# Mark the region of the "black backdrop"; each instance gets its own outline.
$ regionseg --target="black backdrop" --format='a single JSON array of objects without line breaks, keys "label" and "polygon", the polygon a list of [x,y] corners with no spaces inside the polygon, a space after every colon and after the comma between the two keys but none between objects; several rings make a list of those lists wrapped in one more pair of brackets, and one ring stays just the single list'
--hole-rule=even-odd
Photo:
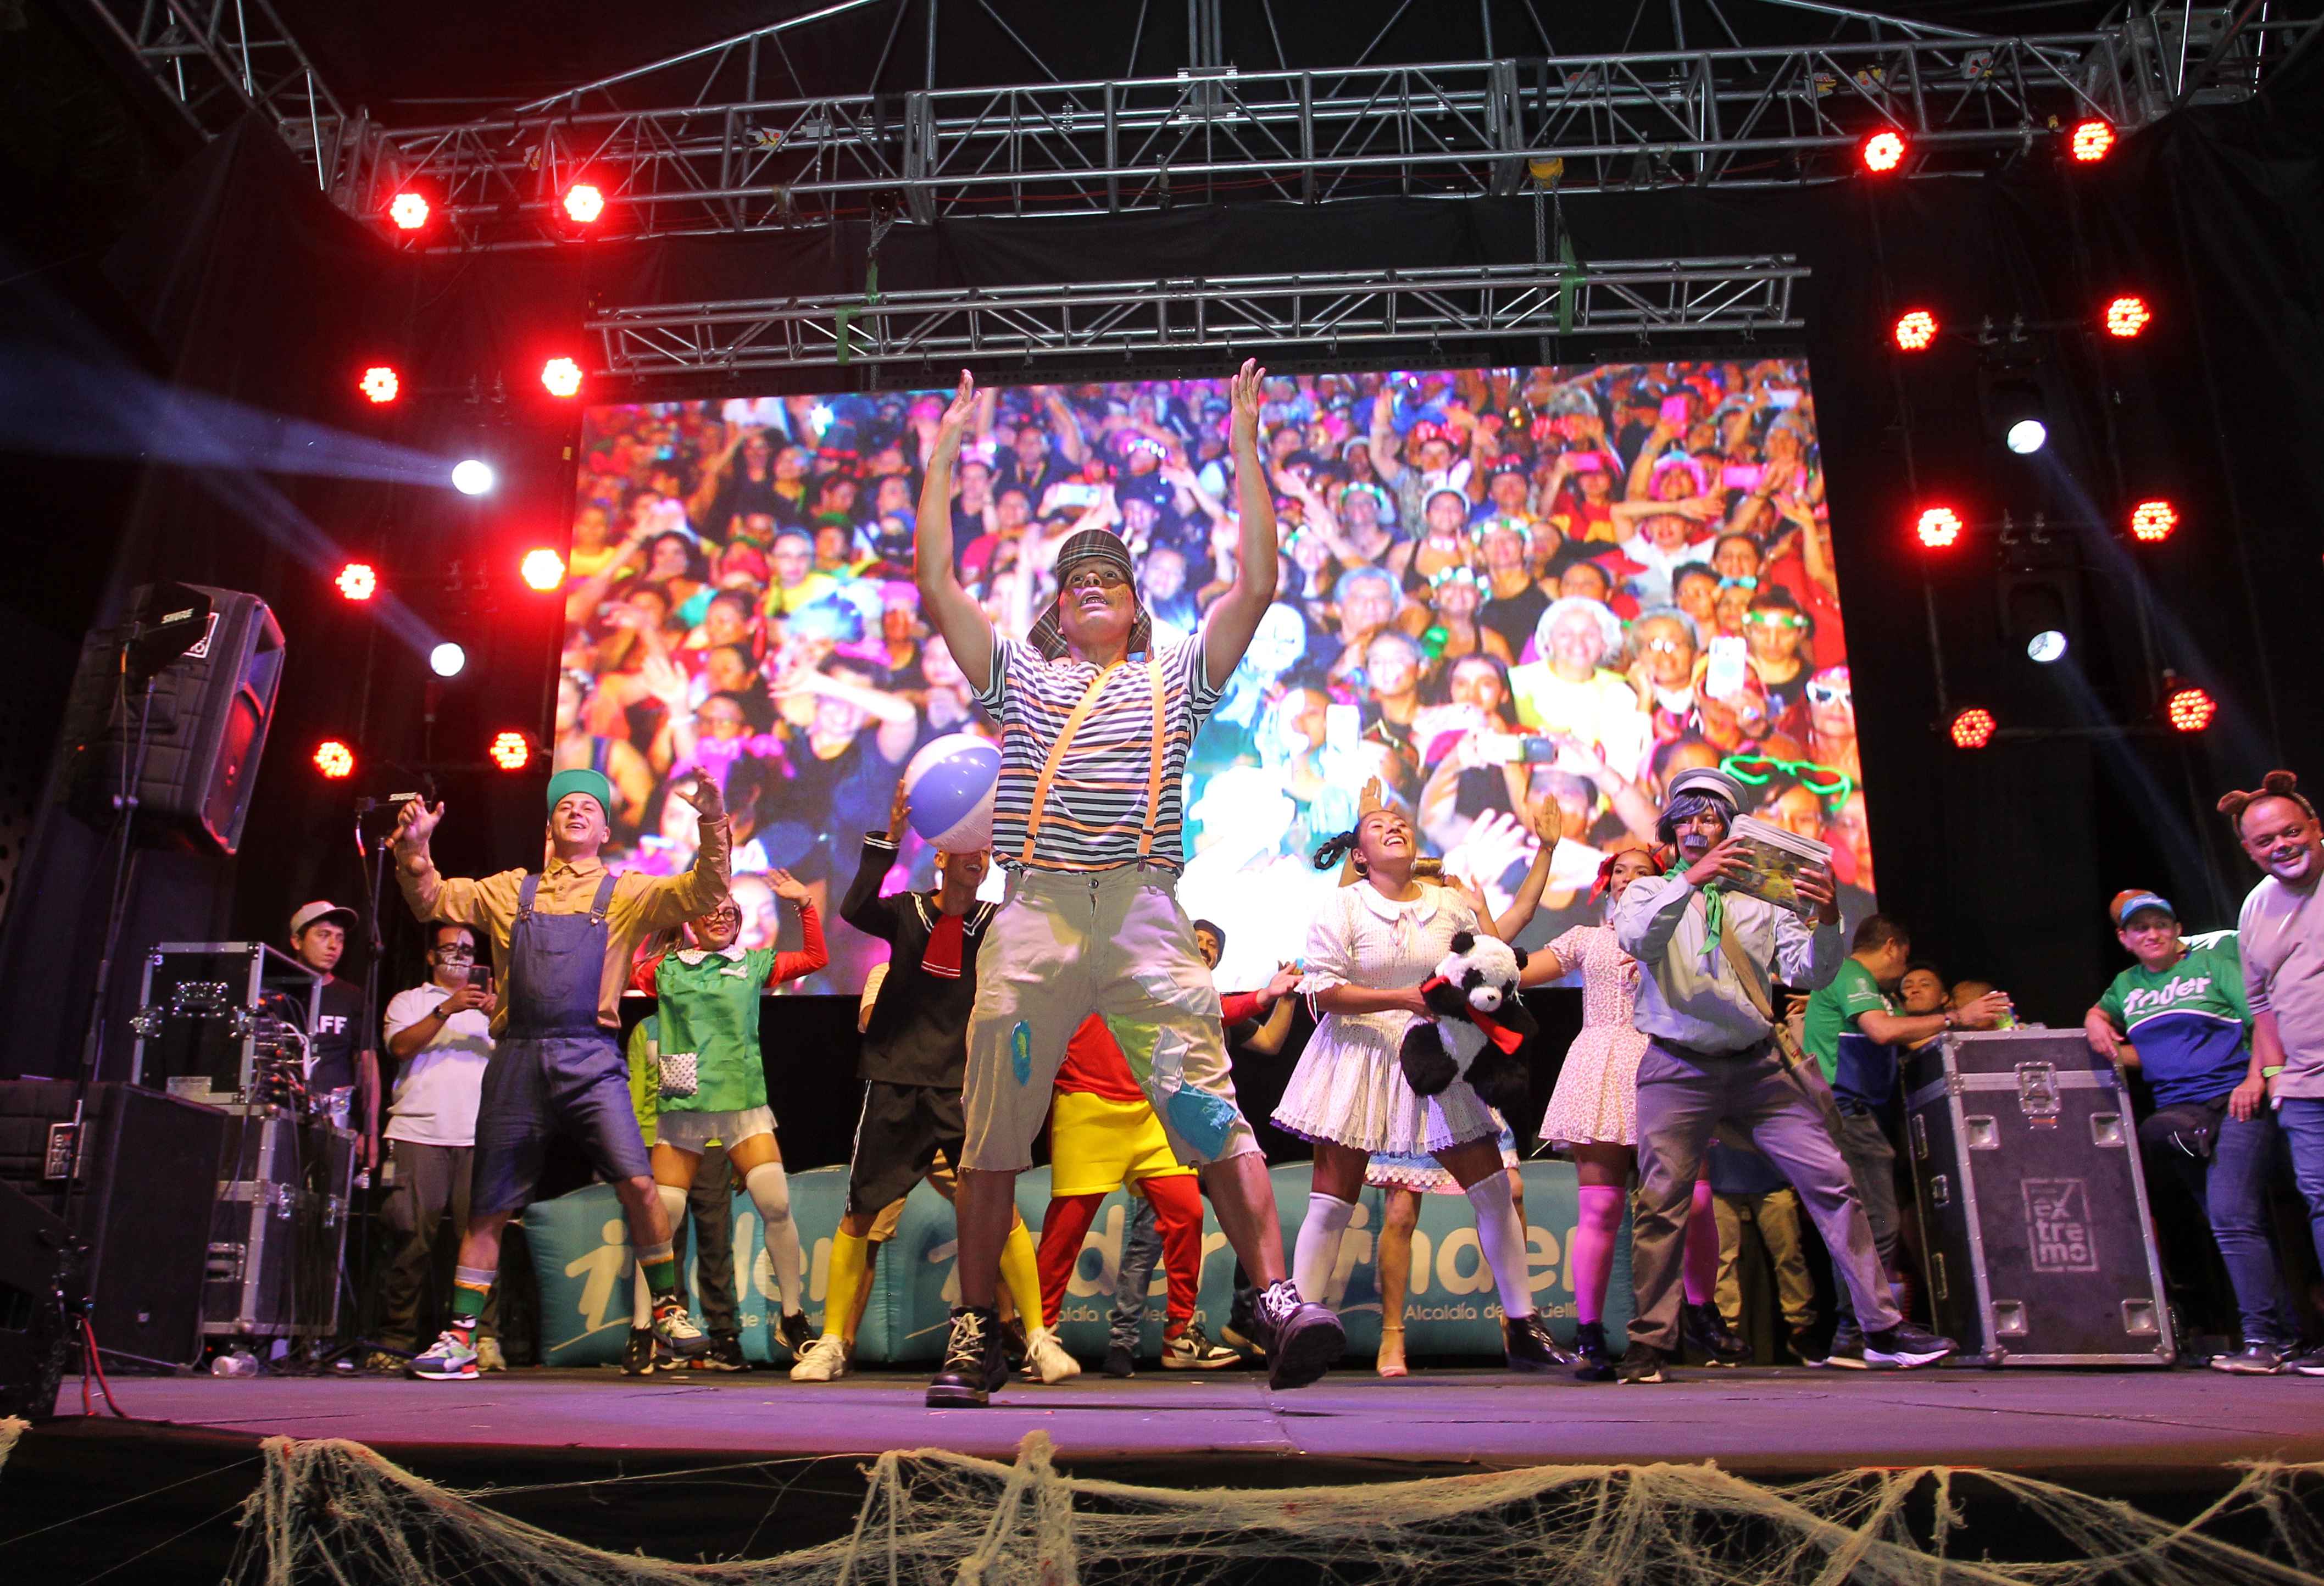
[{"label": "black backdrop", "polygon": [[[1881,899],[1950,974],[1994,978],[2049,1023],[2074,1020],[2118,961],[2098,909],[2121,886],[2161,885],[2196,927],[2227,925],[2247,880],[2208,802],[2279,762],[2311,770],[2321,708],[2308,684],[2319,608],[2324,347],[2318,73],[2312,61],[2264,105],[2187,113],[2126,140],[2104,167],[2068,171],[2034,155],[1987,179],[1739,194],[1678,190],[1563,199],[1549,217],[1584,259],[1792,251],[1814,270],[1802,291],[1858,690]],[[503,464],[503,489],[484,506],[409,487],[328,479],[215,479],[147,461],[6,459],[50,514],[7,529],[41,579],[5,595],[34,669],[55,664],[132,584],[161,576],[256,591],[276,607],[291,661],[243,856],[152,862],[131,934],[276,936],[298,901],[356,894],[347,798],[403,784],[387,762],[473,761],[497,727],[545,728],[555,612],[512,576],[525,545],[562,543],[578,410],[542,398],[533,375],[547,351],[574,348],[589,303],[841,291],[862,285],[865,230],[453,257],[401,254],[324,203],[266,130],[248,124],[168,170],[95,265],[8,285],[10,337],[42,358],[97,357],[269,411],[307,415],[449,456],[479,445]],[[1518,261],[1535,256],[1535,200],[1201,207],[1110,220],[954,222],[889,233],[880,260],[883,287]],[[2087,545],[2075,697],[2002,643],[1988,548],[1924,563],[1906,532],[1916,484],[1982,517],[2071,507],[2075,481],[2109,518],[2127,490],[2167,489],[2190,520],[2172,543],[2131,558],[2102,535]],[[0,982],[11,990],[0,1070],[56,1071],[80,1022],[97,923],[85,886],[95,835],[53,817],[0,928]],[[2128,349],[2080,332],[2049,339],[2053,468],[2009,459],[1982,431],[1973,352],[1957,344],[1900,364],[1886,340],[1895,310],[1926,302],[1954,327],[1988,315],[2088,323],[2094,301],[2133,286],[2157,305],[2154,329]],[[2059,734],[1961,754],[1941,741],[1928,604],[1954,699],[1991,703],[2013,724],[2144,721],[2152,696],[2132,586],[2153,593],[2161,659],[2209,686],[2226,709],[2202,740]],[[380,567],[423,620],[469,645],[469,673],[431,691],[420,656],[329,593],[327,568],[285,539],[284,511]],[[438,844],[447,867],[499,867],[536,851],[540,779],[447,766],[438,773],[454,811]],[[1460,349],[1462,364],[1642,357],[1637,347],[1568,341]],[[395,357],[412,398],[378,413],[350,399],[355,371],[376,355]],[[305,755],[327,733],[355,739],[366,766],[352,784],[322,784]],[[417,974],[416,933],[391,903],[389,990]],[[785,1116],[852,1111],[838,1084]],[[1365,348],[1371,367],[1422,360],[1426,347]],[[835,1004],[813,1043],[844,1045],[851,1022]],[[1659,355],[1729,350],[1671,343]]]}]

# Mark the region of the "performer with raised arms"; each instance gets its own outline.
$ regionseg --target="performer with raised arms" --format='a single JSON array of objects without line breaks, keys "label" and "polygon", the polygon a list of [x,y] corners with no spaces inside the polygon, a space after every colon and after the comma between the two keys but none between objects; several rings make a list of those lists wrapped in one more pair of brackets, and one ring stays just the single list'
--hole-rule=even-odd
[{"label": "performer with raised arms", "polygon": [[927,1393],[931,1406],[979,1406],[1006,1379],[993,1293],[1018,1173],[1027,1167],[1069,1037],[1092,1011],[1103,1016],[1180,1161],[1196,1166],[1230,1242],[1262,1287],[1259,1314],[1276,1388],[1312,1383],[1343,1352],[1344,1334],[1330,1311],[1304,1301],[1287,1276],[1268,1166],[1232,1093],[1218,998],[1174,889],[1184,862],[1181,800],[1187,752],[1274,598],[1278,557],[1271,492],[1256,442],[1263,372],[1250,360],[1233,378],[1231,443],[1240,500],[1234,579],[1194,636],[1157,646],[1136,591],[1132,558],[1118,535],[1095,528],[1068,535],[1055,558],[1058,595],[1025,641],[1001,640],[954,574],[950,479],[977,397],[964,372],[929,456],[916,532],[916,575],[923,608],[1003,733],[993,850],[1010,881],[981,954],[964,1086],[967,1136],[959,1197],[961,1304],[954,1311],[945,1360]]},{"label": "performer with raised arms", "polygon": [[549,863],[539,874],[515,869],[477,880],[441,878],[429,854],[429,839],[445,811],[415,799],[404,805],[393,838],[398,881],[418,918],[461,923],[489,941],[502,995],[476,1120],[470,1222],[456,1260],[451,1325],[407,1369],[422,1379],[475,1378],[475,1327],[498,1269],[502,1230],[530,1199],[551,1134],[575,1138],[619,1195],[653,1303],[653,1332],[680,1358],[702,1355],[709,1342],[678,1299],[670,1213],[657,1189],[629,1092],[627,1066],[617,1044],[618,1004],[637,947],[652,934],[707,915],[729,894],[729,827],[718,786],[705,777],[673,791],[699,812],[700,844],[692,869],[674,878],[610,872],[598,855],[610,835],[611,786],[603,773],[579,768],[557,773],[548,787]]}]

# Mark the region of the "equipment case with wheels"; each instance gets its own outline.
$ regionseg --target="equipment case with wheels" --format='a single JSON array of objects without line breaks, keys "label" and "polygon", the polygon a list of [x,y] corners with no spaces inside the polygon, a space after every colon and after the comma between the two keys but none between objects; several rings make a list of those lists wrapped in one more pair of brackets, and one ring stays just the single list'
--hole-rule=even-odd
[{"label": "equipment case with wheels", "polygon": [[1906,1152],[1924,1234],[1925,1280],[1937,1330],[1959,1341],[1964,1359],[1993,1366],[2169,1366],[2176,1351],[2128,1096],[2110,1060],[2092,1051],[2081,1031],[2015,1030],[1950,1033],[1906,1058]]},{"label": "equipment case with wheels", "polygon": [[337,1332],[342,1255],[346,1234],[356,1138],[354,1132],[272,1107],[239,1105],[222,1109],[229,1114],[204,1274],[201,1332],[210,1337],[327,1338]]}]

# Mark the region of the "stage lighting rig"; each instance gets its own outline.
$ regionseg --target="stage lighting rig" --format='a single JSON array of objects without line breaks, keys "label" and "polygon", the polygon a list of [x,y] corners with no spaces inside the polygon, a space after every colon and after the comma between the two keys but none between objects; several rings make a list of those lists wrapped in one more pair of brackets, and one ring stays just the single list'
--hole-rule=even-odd
[{"label": "stage lighting rig", "polygon": [[310,760],[321,776],[329,780],[344,780],[352,775],[355,767],[355,760],[352,751],[344,742],[335,739],[326,739],[318,744]]},{"label": "stage lighting rig", "polygon": [[2080,122],[2071,130],[2070,143],[2070,156],[2074,161],[2088,164],[2104,161],[2117,140],[2113,127],[2103,119],[2090,118]]},{"label": "stage lighting rig", "polygon": [[2163,676],[2162,715],[2165,724],[2173,732],[2188,734],[2201,733],[2212,724],[2219,707],[2214,697],[2200,686],[2185,682],[2174,673],[2166,670]]},{"label": "stage lighting rig", "polygon": [[1988,429],[2014,455],[2031,456],[2042,450],[2049,439],[2047,402],[2040,381],[2021,365],[2018,372],[1981,372],[1980,387]]},{"label": "stage lighting rig", "polygon": [[1938,320],[1930,309],[1915,308],[1907,311],[1897,318],[1892,331],[1895,345],[1901,352],[1914,353],[1927,350],[1933,343],[1940,328]]},{"label": "stage lighting rig", "polygon": [[516,730],[504,730],[495,735],[488,749],[488,757],[500,770],[512,773],[524,770],[531,757],[531,745],[526,734]]},{"label": "stage lighting rig", "polygon": [[1867,171],[1877,174],[1893,172],[1901,165],[1908,151],[1907,142],[1899,133],[1883,130],[1867,138],[1860,146],[1861,161]]},{"label": "stage lighting rig", "polygon": [[349,561],[339,569],[334,579],[335,585],[344,598],[350,602],[360,603],[370,600],[377,591],[378,582],[375,569],[369,564],[359,561]]},{"label": "stage lighting rig", "polygon": [[604,195],[599,186],[590,182],[576,182],[567,189],[561,201],[564,212],[574,224],[585,226],[592,225],[601,217],[605,208]]},{"label": "stage lighting rig", "polygon": [[542,369],[540,377],[544,388],[553,396],[562,399],[569,399],[578,394],[583,382],[583,373],[579,364],[571,357],[559,355],[548,360]]},{"label": "stage lighting rig", "polygon": [[429,653],[429,661],[431,671],[438,678],[447,679],[458,676],[465,669],[467,658],[464,648],[456,642],[446,641],[436,644]]},{"label": "stage lighting rig", "polygon": [[521,576],[529,587],[540,592],[553,592],[562,585],[567,571],[565,559],[557,550],[540,546],[527,552],[521,562]]},{"label": "stage lighting rig", "polygon": [[1948,734],[1954,746],[1962,750],[1980,750],[1987,746],[1998,730],[1999,724],[1994,712],[1981,705],[1971,705],[1957,712],[1948,725]]},{"label": "stage lighting rig", "polygon": [[2106,306],[2104,311],[2104,327],[2108,335],[2118,339],[2135,338],[2142,334],[2153,319],[2151,308],[2143,297],[2134,294],[2124,294],[2113,298]]},{"label": "stage lighting rig", "polygon": [[388,207],[388,215],[395,227],[407,234],[416,233],[426,226],[433,210],[428,199],[420,193],[407,190],[394,194]]},{"label": "stage lighting rig", "polygon": [[490,493],[496,484],[496,474],[489,463],[475,458],[467,458],[456,463],[451,471],[450,481],[454,487],[463,494],[478,496]]},{"label": "stage lighting rig", "polygon": [[2163,498],[2152,498],[2139,502],[2131,512],[2128,528],[2134,539],[2144,544],[2158,544],[2169,539],[2180,523],[2180,515],[2172,502]]},{"label": "stage lighting rig", "polygon": [[1951,506],[1940,504],[1927,507],[1918,515],[1914,530],[1919,544],[1926,550],[1940,550],[1949,549],[1958,541],[1964,529],[1963,520]]},{"label": "stage lighting rig", "polygon": [[364,369],[358,383],[358,389],[367,401],[375,405],[383,405],[393,402],[400,393],[401,383],[399,373],[392,365],[375,364]]},{"label": "stage lighting rig", "polygon": [[2065,658],[2070,643],[2063,632],[2056,629],[2046,629],[2036,633],[2027,641],[2026,650],[2028,659],[2039,664],[2051,664]]}]

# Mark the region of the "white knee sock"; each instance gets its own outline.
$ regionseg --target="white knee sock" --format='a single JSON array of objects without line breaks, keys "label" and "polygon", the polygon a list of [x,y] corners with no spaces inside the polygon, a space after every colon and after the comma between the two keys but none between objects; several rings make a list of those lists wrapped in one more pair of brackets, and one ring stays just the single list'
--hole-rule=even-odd
[{"label": "white knee sock", "polygon": [[1328,1304],[1327,1290],[1337,1262],[1342,1237],[1351,1219],[1354,1203],[1318,1192],[1311,1194],[1305,1214],[1296,1238],[1293,1267],[1294,1282],[1302,1298],[1314,1304]]},{"label": "white knee sock", "polygon": [[1536,1308],[1530,1289],[1527,1242],[1523,1224],[1516,1210],[1507,1167],[1469,1187],[1466,1193],[1474,1211],[1481,1251],[1495,1278],[1505,1315],[1515,1320],[1533,1314]]},{"label": "white knee sock", "polygon": [[768,1162],[752,1168],[744,1178],[744,1188],[762,1221],[764,1242],[782,1298],[782,1307],[787,1315],[803,1309],[803,1253],[791,1207],[786,1171],[779,1162]]},{"label": "white knee sock", "polygon": [[[687,1214],[687,1191],[673,1186],[656,1185],[656,1193],[666,1216],[673,1243]],[[638,1329],[649,1328],[652,1322],[652,1301],[642,1262],[634,1265],[632,1326]]]}]

